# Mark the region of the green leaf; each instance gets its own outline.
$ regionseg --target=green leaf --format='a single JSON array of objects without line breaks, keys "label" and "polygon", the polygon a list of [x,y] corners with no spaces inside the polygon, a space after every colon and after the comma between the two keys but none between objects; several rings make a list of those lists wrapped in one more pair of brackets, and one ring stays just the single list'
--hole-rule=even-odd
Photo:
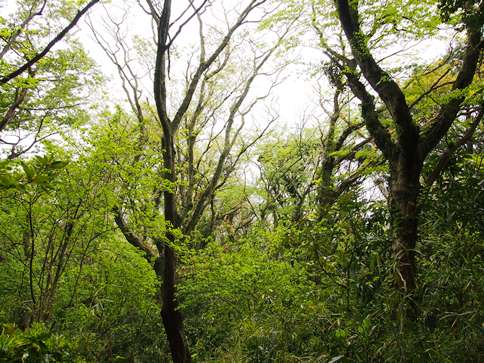
[{"label": "green leaf", "polygon": [[49,169],[53,169],[56,170],[65,168],[68,164],[70,162],[66,161],[61,161],[58,160],[51,162],[49,166],[48,167]]},{"label": "green leaf", "polygon": [[21,160],[21,165],[26,175],[28,181],[32,181],[32,178],[33,180],[35,174],[35,170],[29,165],[26,162],[22,161]]}]

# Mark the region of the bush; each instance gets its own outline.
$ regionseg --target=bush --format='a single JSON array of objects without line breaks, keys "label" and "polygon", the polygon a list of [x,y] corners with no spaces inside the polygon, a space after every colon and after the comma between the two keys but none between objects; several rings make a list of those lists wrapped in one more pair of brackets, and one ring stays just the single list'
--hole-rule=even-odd
[{"label": "bush", "polygon": [[29,329],[25,331],[21,331],[14,324],[4,324],[1,329],[0,342],[0,362],[7,362],[11,363],[20,362],[38,363],[53,362],[80,362],[80,360],[76,360],[73,353],[72,345],[61,335],[51,334],[44,324],[35,324]]}]

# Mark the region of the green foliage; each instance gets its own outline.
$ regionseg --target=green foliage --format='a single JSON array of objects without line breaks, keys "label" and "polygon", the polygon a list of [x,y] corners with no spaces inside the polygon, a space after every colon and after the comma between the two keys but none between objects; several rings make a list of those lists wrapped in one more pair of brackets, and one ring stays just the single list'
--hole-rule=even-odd
[{"label": "green foliage", "polygon": [[[361,121],[342,111],[330,134],[307,128],[296,135],[284,135],[264,142],[257,150],[257,161],[249,154],[243,157],[245,171],[228,163],[221,170],[223,181],[212,191],[196,229],[188,236],[174,229],[175,243],[170,242],[179,259],[177,294],[194,362],[468,362],[481,359],[484,283],[482,264],[484,223],[480,215],[484,201],[482,189],[483,160],[482,127],[478,125],[476,136],[450,155],[448,165],[433,185],[421,189],[420,239],[417,245],[418,285],[413,296],[416,316],[408,316],[407,299],[392,286],[395,261],[391,247],[388,208],[384,189],[375,192],[376,176],[386,179],[387,167],[380,162],[371,141],[354,147],[367,136],[359,129],[342,141],[345,129]],[[189,217],[197,197],[206,190],[224,138],[218,123],[229,110],[227,104],[238,92],[229,93],[252,65],[241,58],[206,79],[207,95],[200,114],[203,120],[190,126],[188,120],[196,114],[192,104],[178,132],[176,182],[167,182],[163,162],[162,133],[152,105],[141,103],[143,121],[118,105],[91,118],[92,96],[100,80],[93,62],[75,39],[68,40],[22,76],[0,87],[0,113],[4,116],[20,100],[1,137],[0,176],[0,362],[163,362],[171,360],[160,316],[160,281],[154,269],[158,243],[165,244],[168,226],[163,217],[163,191],[175,191],[181,219]],[[452,25],[478,27],[482,11],[478,2],[401,0],[392,2],[369,1],[359,4],[361,28],[354,45],[363,50],[393,50],[396,39],[414,41],[435,35],[442,20]],[[466,90],[451,91],[462,50],[458,47],[453,57],[428,64],[412,64],[405,67],[404,93],[418,126],[425,130],[443,102],[463,98],[465,107],[444,140],[430,155],[422,175],[429,175],[449,146],[456,146],[478,112],[483,99],[480,73]],[[85,0],[48,1],[44,14],[22,28],[22,23],[41,0],[19,1],[16,17],[0,19],[0,46],[13,39],[10,54],[0,59],[0,74],[7,74],[37,52]],[[335,34],[339,31],[333,2],[287,0],[259,24],[259,31],[274,30],[298,18],[302,43],[310,23]],[[134,236],[153,249],[155,258],[130,245],[115,218],[119,213]],[[333,86],[345,88],[345,80],[336,64],[322,64]],[[151,42],[136,38],[134,46],[148,64],[153,52]],[[37,150],[19,141],[27,134],[37,142],[53,132],[60,133],[56,141],[42,142]],[[247,144],[239,134],[229,159],[233,161]],[[185,146],[198,137],[190,167]],[[254,169],[255,162],[260,172],[253,181],[243,173]],[[383,124],[389,131],[395,126],[383,110]],[[321,40],[323,47],[337,40],[333,36]],[[172,94],[183,93],[183,87],[176,84]],[[215,42],[207,36],[207,50]],[[18,134],[19,143],[8,143]],[[177,58],[181,49],[172,49]],[[338,189],[347,180],[348,187]]]},{"label": "green foliage", "polygon": [[222,247],[212,244],[207,247],[203,253],[191,259],[184,275],[184,280],[178,292],[187,318],[188,333],[196,350],[196,357],[201,361],[225,359],[230,360],[236,355],[244,361],[256,362],[281,361],[291,353],[311,352],[314,348],[313,344],[318,344],[316,340],[305,342],[305,337],[314,335],[314,330],[309,322],[314,313],[318,312],[321,306],[317,301],[312,283],[305,278],[303,269],[298,265],[294,266],[287,262],[274,260],[257,245],[247,242],[242,247],[234,249],[228,246]]},{"label": "green foliage", "polygon": [[26,331],[21,331],[14,325],[5,324],[1,326],[0,343],[0,362],[18,363],[25,362],[39,363],[56,362],[71,362],[75,361],[71,343],[64,337],[60,335],[52,334],[45,325],[40,324],[36,324]]},{"label": "green foliage", "polygon": [[159,318],[159,308],[156,300],[158,281],[152,269],[136,249],[125,244],[121,236],[101,241],[82,268],[82,275],[77,266],[67,272],[55,316],[61,330],[75,343],[77,352],[88,361],[114,361],[124,362],[136,359],[143,361],[157,361],[167,348],[163,343],[164,337]]},{"label": "green foliage", "polygon": [[[94,107],[92,97],[102,80],[93,61],[78,41],[73,38],[67,38],[62,41],[42,59],[19,76],[0,86],[0,112],[2,118],[0,147],[2,155],[9,151],[8,158],[14,159],[27,152],[38,151],[40,141],[59,133],[69,131],[87,122],[90,112]],[[65,22],[71,20],[76,10],[74,2],[56,1],[45,2],[34,0],[19,2],[15,13],[8,18],[2,18],[0,25],[0,33],[5,34],[0,40],[2,52],[0,59],[0,74],[4,76],[16,70],[42,50],[47,43],[46,39],[51,39],[65,26]]]},{"label": "green foliage", "polygon": [[281,218],[290,218],[299,204],[303,202],[304,194],[306,190],[312,190],[313,180],[317,172],[321,145],[315,130],[310,130],[300,135],[291,135],[285,140],[280,140],[266,143],[260,146],[258,161],[262,172],[261,179],[264,189],[264,195],[267,205],[267,212],[271,212]]},{"label": "green foliage", "polygon": [[478,29],[482,27],[482,20],[484,16],[484,9],[481,2],[475,0],[471,1],[453,0],[440,0],[438,6],[442,20],[450,23],[461,22],[465,24],[466,26]]},{"label": "green foliage", "polygon": [[26,190],[27,187],[34,185],[47,188],[59,172],[67,166],[68,162],[66,161],[57,160],[53,157],[49,155],[41,156],[36,155],[32,160],[26,161],[12,161],[6,160],[0,161],[0,189],[12,189]]},{"label": "green foliage", "polygon": [[[125,245],[124,237],[116,233],[109,218],[114,200],[110,191],[109,176],[100,164],[95,165],[84,159],[79,159],[68,164],[58,162],[56,158],[46,156],[19,163],[17,170],[19,183],[16,188],[3,189],[0,195],[3,201],[0,216],[1,263],[0,268],[0,321],[28,325],[36,321],[47,321],[72,342],[73,351],[88,361],[106,361],[115,357],[120,361],[127,361],[135,357],[148,361],[154,361],[164,354],[163,336],[159,322],[159,308],[156,302],[157,280],[151,267],[136,249]],[[35,176],[46,174],[50,177],[43,181]],[[25,239],[27,230],[27,236],[34,234],[35,239]],[[29,280],[32,284],[33,290],[29,290]]]}]

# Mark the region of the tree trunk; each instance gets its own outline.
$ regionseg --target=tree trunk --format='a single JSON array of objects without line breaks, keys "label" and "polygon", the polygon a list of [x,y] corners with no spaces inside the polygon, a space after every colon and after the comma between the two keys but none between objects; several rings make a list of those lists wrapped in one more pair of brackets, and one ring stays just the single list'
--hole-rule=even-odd
[{"label": "tree trunk", "polygon": [[183,330],[183,316],[179,310],[175,295],[176,277],[176,255],[173,249],[169,246],[165,246],[165,260],[163,272],[162,293],[162,304],[161,315],[169,343],[172,358],[174,363],[187,363],[191,362],[191,357],[189,352],[188,345],[184,337]]},{"label": "tree trunk", "polygon": [[395,284],[398,289],[404,293],[411,294],[416,286],[416,273],[415,250],[418,233],[417,229],[418,223],[418,199],[420,187],[419,179],[422,163],[415,158],[411,158],[400,153],[398,157],[390,163],[390,207],[393,255],[396,261],[395,276]]},{"label": "tree trunk", "polygon": [[[168,225],[166,233],[166,237],[169,242],[157,248],[163,252],[163,264],[155,266],[158,276],[162,277],[161,294],[162,306],[161,311],[161,315],[169,344],[173,362],[178,363],[187,363],[191,362],[191,358],[188,346],[183,333],[183,316],[179,310],[175,295],[176,289],[176,268],[177,258],[173,246],[177,241],[172,229],[179,228],[179,221],[177,217],[175,193],[172,185],[169,189],[164,191],[164,216]],[[167,171],[166,178],[172,183],[176,181],[174,151],[174,141],[172,135],[165,133],[163,142],[164,160],[164,165]]]}]

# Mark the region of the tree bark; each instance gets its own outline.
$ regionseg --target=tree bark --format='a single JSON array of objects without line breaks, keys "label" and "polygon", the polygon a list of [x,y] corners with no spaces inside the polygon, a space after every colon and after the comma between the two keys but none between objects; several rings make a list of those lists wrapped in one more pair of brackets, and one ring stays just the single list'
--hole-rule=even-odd
[{"label": "tree bark", "polygon": [[396,264],[394,281],[397,288],[404,293],[410,293],[416,288],[416,272],[415,250],[418,233],[418,199],[420,188],[419,177],[422,167],[422,163],[418,160],[409,160],[408,156],[399,155],[396,160],[390,162],[390,178],[389,182],[390,196],[389,203],[390,207],[392,242],[392,249]]},{"label": "tree bark", "polygon": [[[161,315],[171,351],[172,358],[175,363],[187,363],[191,362],[191,358],[188,346],[183,331],[183,317],[181,313],[178,309],[178,304],[175,297],[177,279],[176,275],[177,257],[173,247],[176,242],[176,238],[172,230],[180,227],[179,219],[177,216],[176,199],[174,190],[169,189],[164,191],[164,212],[165,220],[169,225],[166,233],[167,243],[162,247],[164,260],[162,271],[157,271],[162,279],[162,304]],[[164,165],[167,172],[165,176],[170,182],[174,183],[176,179],[174,147],[174,143],[173,136],[165,131],[163,146],[164,156]]]},{"label": "tree bark", "polygon": [[171,12],[171,0],[164,0],[163,9],[158,24],[158,35],[154,79],[154,94],[158,117],[163,130],[162,148],[165,172],[163,177],[170,182],[171,186],[163,190],[164,210],[164,217],[167,224],[165,235],[166,241],[157,240],[156,245],[160,255],[155,264],[155,271],[161,280],[160,295],[162,305],[161,312],[162,319],[169,344],[173,362],[178,363],[190,363],[191,359],[188,346],[183,334],[183,317],[178,308],[176,297],[176,271],[177,257],[173,247],[176,242],[174,230],[179,227],[174,186],[176,179],[175,164],[174,137],[177,127],[169,118],[167,112],[167,97],[166,84],[167,72],[166,65],[169,46],[167,46]]}]

